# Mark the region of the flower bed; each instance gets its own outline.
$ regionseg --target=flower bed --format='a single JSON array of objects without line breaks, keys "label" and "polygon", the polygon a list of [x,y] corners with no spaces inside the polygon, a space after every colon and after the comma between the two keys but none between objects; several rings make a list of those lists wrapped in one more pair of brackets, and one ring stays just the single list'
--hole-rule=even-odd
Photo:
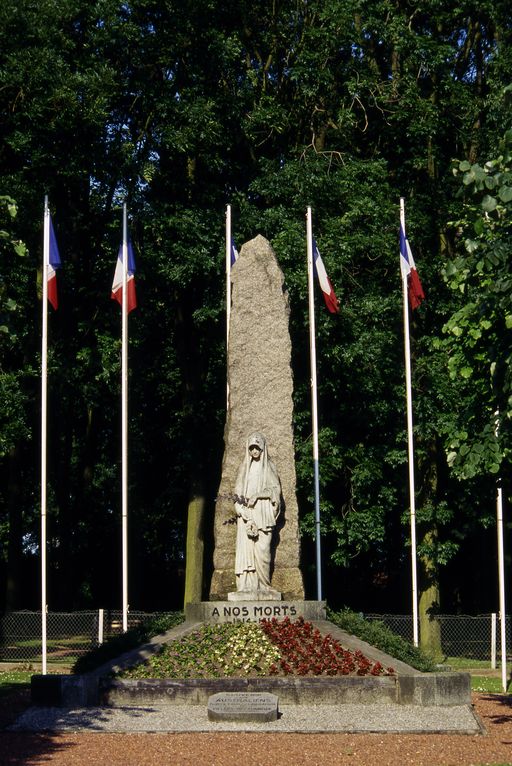
[{"label": "flower bed", "polygon": [[352,652],[342,647],[340,643],[329,634],[324,636],[311,623],[299,618],[295,623],[287,619],[280,621],[274,619],[262,621],[261,627],[265,635],[278,649],[281,655],[279,661],[271,666],[270,675],[327,675],[336,676],[341,675],[376,676],[393,674],[394,670],[390,668],[385,670],[380,662],[373,662],[358,650]]},{"label": "flower bed", "polygon": [[392,668],[384,669],[380,663],[371,661],[359,651],[351,652],[345,649],[328,634],[324,636],[310,623],[301,618],[294,622],[287,618],[283,620],[263,620],[259,623],[204,625],[197,631],[164,647],[162,651],[145,662],[122,673],[122,678],[214,678],[240,676],[280,676],[295,675],[308,676],[371,675],[375,676],[388,675],[394,672]]}]

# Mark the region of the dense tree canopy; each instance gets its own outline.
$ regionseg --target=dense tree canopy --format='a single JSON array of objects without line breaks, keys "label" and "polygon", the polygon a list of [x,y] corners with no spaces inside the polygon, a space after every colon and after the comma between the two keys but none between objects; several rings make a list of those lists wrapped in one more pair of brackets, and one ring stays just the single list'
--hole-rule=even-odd
[{"label": "dense tree canopy", "polygon": [[[120,317],[109,296],[120,231],[120,204],[127,201],[137,262],[138,309],[130,317],[130,604],[145,609],[176,607],[183,599],[184,543],[189,498],[204,497],[206,543],[211,547],[213,501],[219,482],[225,409],[224,209],[230,202],[237,245],[260,233],[271,240],[285,276],[291,304],[298,484],[306,581],[313,583],[312,475],[304,213],[312,205],[316,239],[342,307],[338,317],[317,312],[323,542],[328,600],[362,609],[409,611],[408,512],[401,290],[398,261],[398,198],[406,197],[408,234],[428,299],[411,317],[422,592],[430,592],[428,608],[491,610],[496,606],[492,523],[496,474],[506,475],[510,463],[509,284],[510,141],[499,147],[508,118],[511,12],[506,2],[425,2],[419,7],[403,0],[282,0],[272,3],[241,0],[58,0],[20,1],[0,8],[0,142],[1,208],[0,433],[0,539],[6,608],[37,605],[39,455],[40,282],[42,201],[48,193],[63,263],[59,276],[60,308],[50,316],[49,491],[50,609],[120,604],[119,431]],[[499,440],[493,435],[494,409],[502,413]]]}]

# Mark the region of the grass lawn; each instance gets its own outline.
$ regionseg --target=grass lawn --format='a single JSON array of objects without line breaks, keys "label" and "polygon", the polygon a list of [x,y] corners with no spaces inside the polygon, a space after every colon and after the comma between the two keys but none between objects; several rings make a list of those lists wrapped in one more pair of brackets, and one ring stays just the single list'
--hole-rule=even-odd
[{"label": "grass lawn", "polygon": [[[471,686],[473,691],[504,694],[503,690],[501,676],[491,676],[471,675]],[[510,694],[510,685],[508,688],[507,694]]]},{"label": "grass lawn", "polygon": [[30,685],[30,679],[34,672],[33,670],[9,670],[7,671],[0,671],[0,697],[8,696],[12,692],[24,688],[28,688]]},{"label": "grass lawn", "polygon": [[455,670],[466,670],[473,671],[487,670],[491,673],[491,664],[489,660],[479,660],[470,658],[454,657],[447,657],[445,661],[446,665],[450,666]]},{"label": "grass lawn", "polygon": [[[446,660],[446,664],[454,670],[468,671],[471,675],[471,684],[473,691],[502,694],[503,692],[501,673],[501,668],[499,667],[495,670],[491,669],[489,660],[477,660],[465,658],[449,657]],[[512,692],[512,686],[509,685],[508,693]]]}]

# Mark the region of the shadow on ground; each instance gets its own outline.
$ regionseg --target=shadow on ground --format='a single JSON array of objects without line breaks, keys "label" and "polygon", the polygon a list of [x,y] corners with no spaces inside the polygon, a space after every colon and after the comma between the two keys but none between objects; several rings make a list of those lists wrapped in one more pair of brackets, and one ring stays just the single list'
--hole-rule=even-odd
[{"label": "shadow on ground", "polygon": [[489,717],[490,720],[495,724],[501,724],[510,723],[512,720],[512,696],[506,695],[490,694],[492,695],[481,695],[482,699],[498,703],[500,707],[500,713]]},{"label": "shadow on ground", "polygon": [[72,743],[60,741],[56,735],[48,733],[7,732],[3,731],[0,734],[0,766],[27,766],[53,760],[55,754],[74,747]]}]

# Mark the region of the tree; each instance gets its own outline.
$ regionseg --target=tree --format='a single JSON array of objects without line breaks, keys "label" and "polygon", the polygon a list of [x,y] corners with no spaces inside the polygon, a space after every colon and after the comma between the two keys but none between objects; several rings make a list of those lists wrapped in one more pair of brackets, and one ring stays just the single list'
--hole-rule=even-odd
[{"label": "tree", "polygon": [[512,246],[510,242],[512,199],[512,131],[507,131],[501,143],[499,156],[481,165],[464,161],[454,163],[454,176],[462,182],[461,191],[465,202],[461,217],[452,224],[458,249],[445,268],[445,277],[448,284],[461,298],[461,305],[445,324],[444,331],[448,337],[442,344],[449,354],[448,367],[452,379],[460,378],[466,383],[468,394],[449,434],[449,449],[448,460],[456,474],[463,479],[506,471],[510,458],[510,421],[512,398],[510,368],[512,349],[509,332],[512,327],[512,315],[509,310],[512,285],[509,265]]},{"label": "tree", "polygon": [[[509,71],[510,12],[504,3],[429,3],[416,10],[401,2],[259,2],[206,0],[162,4],[156,0],[32,3],[22,0],[0,10],[0,153],[2,181],[20,205],[15,227],[29,248],[20,270],[18,341],[9,353],[17,412],[4,409],[6,428],[18,450],[18,507],[23,514],[23,531],[13,531],[29,565],[37,553],[37,378],[40,312],[34,299],[37,272],[40,268],[42,199],[48,192],[63,260],[61,306],[51,320],[50,478],[51,606],[119,603],[119,314],[108,297],[120,234],[120,202],[127,200],[137,261],[138,310],[130,318],[130,588],[132,605],[160,608],[181,604],[187,516],[199,509],[193,541],[203,534],[206,555],[211,544],[211,513],[220,470],[225,400],[223,225],[225,203],[233,205],[233,228],[238,244],[260,232],[273,241],[290,293],[296,412],[297,459],[306,573],[312,572],[311,474],[304,209],[312,204],[316,239],[343,306],[340,317],[318,316],[321,445],[322,515],[329,600],[361,607],[408,610],[408,530],[401,518],[407,506],[406,455],[397,233],[399,195],[407,196],[408,231],[428,297],[413,326],[413,341],[420,553],[425,562],[425,592],[433,585],[425,611],[440,602],[443,571],[475,524],[466,498],[486,497],[488,480],[466,482],[462,495],[444,461],[443,442],[454,439],[457,407],[474,412],[477,391],[445,376],[442,326],[459,307],[458,294],[443,283],[442,267],[455,258],[456,241],[445,225],[466,215],[450,178],[453,154],[475,166],[488,153],[505,110],[499,96]],[[2,490],[0,536],[8,534],[7,495]],[[196,595],[208,576],[207,567],[193,588]]]},{"label": "tree", "polygon": [[2,511],[7,520],[7,543],[3,563],[6,570],[6,607],[11,609],[20,606],[21,594],[20,581],[22,565],[23,512],[20,502],[21,490],[21,453],[20,442],[29,436],[28,398],[25,381],[32,376],[29,364],[18,351],[24,340],[23,311],[27,295],[26,270],[27,248],[21,240],[16,238],[15,225],[18,209],[15,201],[10,196],[1,196],[0,201],[1,218],[0,243],[0,259],[2,266],[0,273],[0,361],[0,394],[3,404],[0,422],[0,457],[4,462],[5,492]]}]

